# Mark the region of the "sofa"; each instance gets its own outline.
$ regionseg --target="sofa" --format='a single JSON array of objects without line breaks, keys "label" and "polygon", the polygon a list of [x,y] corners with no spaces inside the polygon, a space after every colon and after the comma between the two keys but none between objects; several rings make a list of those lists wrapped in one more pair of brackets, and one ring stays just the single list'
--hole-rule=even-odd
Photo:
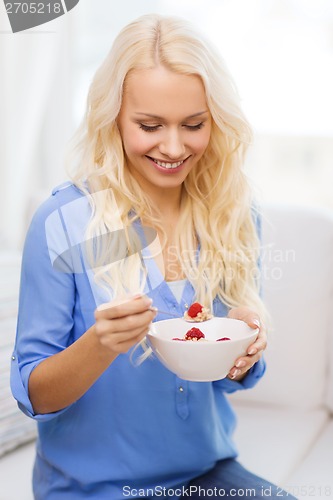
[{"label": "sofa", "polygon": [[239,422],[235,435],[240,454],[240,460],[251,470],[283,486],[298,498],[320,499],[333,497],[333,317],[333,212],[329,210],[291,206],[271,205],[265,207],[263,221],[263,294],[271,314],[272,327],[266,352],[267,368],[265,376],[253,390],[234,394],[232,398]]},{"label": "sofa", "polygon": [[[271,314],[271,321],[268,347],[265,353],[267,368],[265,376],[254,389],[231,394],[230,399],[238,417],[238,425],[235,432],[235,440],[239,450],[239,460],[252,471],[282,486],[297,498],[320,499],[333,497],[333,322],[331,318],[333,314],[333,211],[318,208],[277,204],[265,206],[263,210],[263,227],[262,266],[263,296]],[[0,457],[0,500],[32,500],[30,479],[34,453],[34,442],[30,441]]]}]

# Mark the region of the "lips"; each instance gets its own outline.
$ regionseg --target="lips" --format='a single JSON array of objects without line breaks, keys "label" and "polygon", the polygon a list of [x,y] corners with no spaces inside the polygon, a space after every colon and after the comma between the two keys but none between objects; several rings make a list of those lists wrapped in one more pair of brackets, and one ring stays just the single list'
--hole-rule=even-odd
[{"label": "lips", "polygon": [[159,160],[149,156],[147,156],[147,158],[154,162],[156,165],[164,169],[169,170],[174,170],[180,167],[188,158],[175,162],[167,162]]}]

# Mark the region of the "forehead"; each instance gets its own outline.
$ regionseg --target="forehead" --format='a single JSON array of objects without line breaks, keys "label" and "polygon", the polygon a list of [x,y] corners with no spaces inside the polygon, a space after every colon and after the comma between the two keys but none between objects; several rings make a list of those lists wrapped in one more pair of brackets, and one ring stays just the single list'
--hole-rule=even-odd
[{"label": "forehead", "polygon": [[199,76],[179,74],[160,66],[152,69],[134,70],[126,77],[122,108],[129,112],[146,113],[164,117],[166,118],[170,116],[183,118],[208,109],[206,101],[205,89]]}]

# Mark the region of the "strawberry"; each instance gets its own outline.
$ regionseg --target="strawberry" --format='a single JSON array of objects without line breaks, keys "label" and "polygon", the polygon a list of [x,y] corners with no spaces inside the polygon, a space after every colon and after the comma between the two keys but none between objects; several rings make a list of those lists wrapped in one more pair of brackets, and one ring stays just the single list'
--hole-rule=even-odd
[{"label": "strawberry", "polygon": [[205,338],[205,336],[201,330],[195,327],[192,327],[185,335],[185,340],[199,340]]},{"label": "strawberry", "polygon": [[189,308],[187,312],[188,316],[189,316],[192,318],[193,318],[197,317],[198,313],[202,312],[203,308],[203,307],[200,303],[196,302],[189,307]]},{"label": "strawberry", "polygon": [[231,339],[227,337],[223,337],[216,340],[217,341],[224,341],[231,340]]}]

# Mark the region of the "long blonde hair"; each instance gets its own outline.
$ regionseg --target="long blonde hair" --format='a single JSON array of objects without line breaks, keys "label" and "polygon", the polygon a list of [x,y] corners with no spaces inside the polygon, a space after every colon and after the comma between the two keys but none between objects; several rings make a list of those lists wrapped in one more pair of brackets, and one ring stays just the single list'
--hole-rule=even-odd
[{"label": "long blonde hair", "polygon": [[[239,106],[239,97],[231,76],[215,50],[191,25],[182,19],[151,14],[143,16],[126,26],[116,38],[110,52],[96,74],[90,88],[86,116],[77,136],[78,164],[72,178],[77,186],[91,196],[93,211],[87,234],[89,239],[122,228],[128,229],[134,221],[143,217],[149,226],[159,229],[164,234],[164,230],[149,201],[127,167],[121,137],[116,122],[121,106],[126,77],[131,70],[153,68],[160,64],[175,73],[199,76],[203,83],[212,120],[211,138],[204,155],[188,175],[183,185],[180,217],[175,235],[176,251],[184,273],[194,287],[198,301],[211,307],[212,299],[217,296],[230,307],[244,305],[255,308],[259,313],[265,311],[258,292],[258,259],[260,246],[255,223],[256,215],[248,182],[242,169],[245,152],[252,139],[251,129]],[[128,258],[116,263],[107,264],[108,243],[104,237],[102,246],[93,253],[96,280],[115,296],[128,291],[136,292],[143,287],[142,258],[130,249],[132,238],[128,238]],[[197,244],[198,240],[200,245],[199,258]]]}]

